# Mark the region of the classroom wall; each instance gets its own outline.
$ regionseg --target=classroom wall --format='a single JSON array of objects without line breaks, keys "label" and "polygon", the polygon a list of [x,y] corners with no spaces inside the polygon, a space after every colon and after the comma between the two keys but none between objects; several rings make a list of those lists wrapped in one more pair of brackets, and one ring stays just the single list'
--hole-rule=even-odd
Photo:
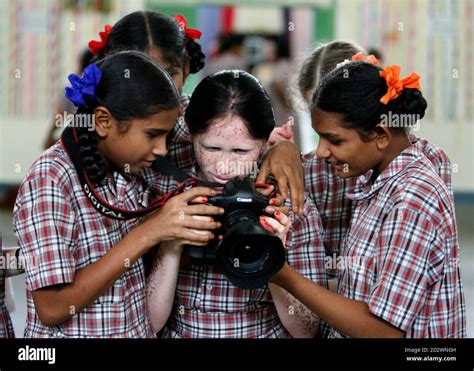
[{"label": "classroom wall", "polygon": [[394,1],[382,0],[348,1],[340,0],[336,2],[335,21],[336,29],[335,36],[339,39],[351,39],[366,47],[375,47],[384,53],[384,64],[398,64],[402,67],[401,78],[415,71],[421,76],[421,85],[423,94],[429,103],[425,118],[420,121],[420,129],[416,134],[427,138],[445,150],[453,163],[453,184],[455,192],[474,193],[473,145],[474,135],[474,55],[474,37],[473,22],[474,0],[447,1],[441,0],[398,0]]},{"label": "classroom wall", "polygon": [[[375,46],[382,50],[388,63],[396,63],[402,65],[402,75],[416,70],[422,77],[422,88],[429,104],[426,118],[422,120],[419,134],[433,141],[447,152],[453,163],[453,184],[456,192],[474,193],[473,151],[472,146],[474,119],[474,65],[472,61],[474,46],[473,16],[474,0],[463,0],[448,2],[441,0],[364,0],[325,0],[312,3],[291,2],[290,17],[296,23],[291,35],[293,56],[298,59],[310,46],[337,38],[351,39],[365,46]],[[19,183],[30,165],[42,152],[41,146],[52,118],[52,114],[67,84],[67,74],[74,71],[81,46],[85,46],[108,23],[112,24],[125,14],[144,7],[163,11],[169,14],[183,13],[188,19],[190,27],[209,30],[208,14],[215,14],[220,6],[213,1],[199,7],[192,1],[180,6],[177,2],[151,0],[131,1],[78,2],[86,7],[79,10],[68,5],[76,2],[50,0],[2,0],[0,4],[0,87],[2,91],[0,98],[0,184]],[[312,150],[318,143],[308,121],[302,123],[305,128],[304,150]],[[256,2],[247,2],[237,11],[244,12],[263,8]],[[189,93],[202,76],[198,75],[188,81],[186,88]],[[104,9],[93,8],[99,2]],[[225,2],[229,6],[236,2]]]}]

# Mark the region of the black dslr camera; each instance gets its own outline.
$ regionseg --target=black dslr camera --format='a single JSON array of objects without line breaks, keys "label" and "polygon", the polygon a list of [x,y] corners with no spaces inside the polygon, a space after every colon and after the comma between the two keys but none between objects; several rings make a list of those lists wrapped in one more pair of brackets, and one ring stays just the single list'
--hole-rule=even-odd
[{"label": "black dslr camera", "polygon": [[256,191],[255,187],[250,179],[234,178],[224,185],[223,191],[220,195],[209,197],[208,204],[224,208],[225,212],[221,217],[214,218],[222,223],[222,227],[216,231],[218,235],[223,235],[223,239],[219,241],[216,237],[207,247],[186,246],[186,252],[192,262],[216,265],[228,279],[232,283],[236,286],[245,289],[253,289],[265,286],[268,282],[282,267],[285,261],[285,249],[280,238],[264,229],[260,224],[259,217],[265,214],[264,210],[268,203],[268,198]]}]

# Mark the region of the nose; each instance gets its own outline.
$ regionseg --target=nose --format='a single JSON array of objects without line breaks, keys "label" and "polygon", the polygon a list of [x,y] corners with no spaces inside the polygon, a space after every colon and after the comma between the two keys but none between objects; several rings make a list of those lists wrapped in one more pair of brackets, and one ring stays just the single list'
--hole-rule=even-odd
[{"label": "nose", "polygon": [[155,155],[161,156],[165,156],[167,153],[166,137],[162,138],[160,138],[155,141],[154,144],[152,152]]},{"label": "nose", "polygon": [[214,165],[214,169],[217,175],[226,176],[224,177],[231,176],[235,176],[237,172],[239,163],[236,160],[237,157],[233,154],[226,151],[220,151],[213,159],[215,160]]},{"label": "nose", "polygon": [[320,138],[316,152],[317,157],[322,158],[329,158],[331,155],[331,153],[327,147],[327,146],[324,145],[322,140]]}]

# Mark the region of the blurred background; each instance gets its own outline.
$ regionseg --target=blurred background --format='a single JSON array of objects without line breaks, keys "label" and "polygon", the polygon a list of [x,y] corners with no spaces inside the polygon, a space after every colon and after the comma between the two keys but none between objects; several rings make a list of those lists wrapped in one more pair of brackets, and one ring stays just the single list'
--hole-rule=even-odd
[{"label": "blurred background", "polygon": [[[445,150],[453,163],[453,182],[461,251],[460,255],[468,315],[468,337],[474,337],[474,172],[473,168],[474,110],[474,34],[473,26],[474,0],[328,0],[296,1],[90,0],[0,0],[0,229],[4,247],[16,246],[16,239],[13,233],[11,214],[17,188],[33,161],[42,153],[56,112],[62,108],[64,87],[68,85],[67,76],[78,71],[84,51],[90,39],[98,40],[98,32],[103,30],[105,24],[113,24],[124,15],[137,10],[156,10],[170,15],[181,14],[188,19],[188,27],[200,29],[204,33],[199,41],[206,55],[206,68],[188,79],[184,91],[191,94],[197,83],[208,74],[224,68],[240,68],[254,73],[269,90],[278,125],[283,125],[291,116],[297,141],[304,153],[316,148],[318,139],[310,125],[309,115],[302,110],[293,87],[293,79],[299,65],[309,51],[326,42],[338,39],[351,40],[380,54],[384,64],[401,64],[403,76],[415,71],[421,76],[422,91],[428,102],[428,111],[415,135],[427,138]],[[26,313],[24,277],[20,275],[7,279],[7,293],[16,336],[22,338]]]}]

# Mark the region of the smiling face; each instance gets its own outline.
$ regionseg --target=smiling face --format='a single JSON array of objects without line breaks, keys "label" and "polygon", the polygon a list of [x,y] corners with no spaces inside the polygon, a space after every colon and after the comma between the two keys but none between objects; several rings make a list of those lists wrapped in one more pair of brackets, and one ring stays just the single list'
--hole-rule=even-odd
[{"label": "smiling face", "polygon": [[199,170],[199,174],[202,179],[223,184],[235,176],[244,176],[249,175],[256,170],[256,163],[263,150],[265,143],[265,139],[255,139],[250,133],[245,123],[240,117],[233,115],[227,115],[227,116],[213,120],[204,133],[193,135],[192,140],[195,155]]},{"label": "smiling face", "polygon": [[316,153],[317,156],[325,159],[333,165],[339,177],[346,178],[356,177],[366,173],[371,169],[376,168],[383,160],[383,153],[378,146],[377,138],[369,138],[365,141],[362,140],[358,132],[354,129],[350,129],[343,127],[342,115],[337,113],[329,112],[317,108],[312,111],[312,127],[317,132],[320,137]]},{"label": "smiling face", "polygon": [[136,174],[146,167],[150,167],[152,163],[158,155],[162,156],[166,155],[166,136],[173,126],[178,116],[179,112],[178,108],[167,110],[142,119],[132,119],[125,132],[119,128],[117,121],[109,114],[108,110],[99,108],[95,111],[96,119],[96,132],[99,138],[98,148],[100,153],[108,164],[119,170],[127,173]]}]

